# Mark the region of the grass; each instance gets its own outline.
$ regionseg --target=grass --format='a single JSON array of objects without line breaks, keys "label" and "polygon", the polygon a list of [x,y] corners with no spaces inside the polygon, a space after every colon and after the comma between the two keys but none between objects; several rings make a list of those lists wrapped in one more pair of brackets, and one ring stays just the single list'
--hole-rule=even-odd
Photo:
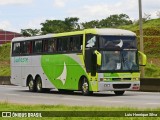
[{"label": "grass", "polygon": [[0,61],[9,61],[10,59],[10,43],[6,43],[8,44],[5,44],[1,46],[0,47]]},{"label": "grass", "polygon": [[1,46],[0,47],[0,76],[9,76],[10,74],[10,44],[8,43],[9,44],[5,44]]},{"label": "grass", "polygon": [[0,66],[0,76],[10,76],[11,72],[10,73],[10,68],[7,64],[6,66]]},{"label": "grass", "polygon": [[[74,111],[95,111],[102,112],[107,111],[105,112],[109,111],[109,115],[110,114],[114,113],[114,111],[123,111],[127,112],[132,111],[136,112],[141,111],[150,111],[148,112],[155,111],[160,111],[160,108],[154,109],[144,109],[130,108],[124,107],[120,108],[110,107],[85,107],[73,106],[55,105],[26,105],[12,104],[7,102],[3,102],[1,103],[0,104],[0,111],[29,111],[27,112],[36,111],[53,111],[53,115],[54,113],[54,111],[73,111],[73,113],[77,113]],[[160,118],[156,118],[148,117],[150,118],[144,117],[146,118],[140,117],[73,117],[67,116],[69,117],[57,117],[51,118],[48,117],[47,119],[54,119],[66,120],[79,119],[77,120],[90,119],[100,120],[107,119],[116,119],[121,120],[126,119],[131,120],[136,119],[134,120],[141,119],[146,119],[150,120],[154,119],[160,119]],[[32,118],[23,118],[25,120],[29,120]],[[1,120],[6,120],[6,118],[1,118]],[[11,118],[14,119],[23,119],[21,118]],[[32,117],[33,120],[37,118],[33,118]],[[40,118],[43,119],[45,119],[47,118]],[[61,113],[62,112],[58,113],[61,114]],[[93,114],[95,112],[91,113]]]},{"label": "grass", "polygon": [[153,78],[160,78],[160,67],[156,66],[158,65],[150,64],[148,63],[145,68],[145,77],[150,78],[148,77]]},{"label": "grass", "polygon": [[[156,19],[149,20],[143,23],[143,29],[152,28],[160,28],[160,18]],[[123,26],[119,27],[122,29],[125,29],[133,31],[135,31],[139,30],[139,27],[138,23],[135,23],[135,24]],[[160,36],[159,34],[158,36]]]}]

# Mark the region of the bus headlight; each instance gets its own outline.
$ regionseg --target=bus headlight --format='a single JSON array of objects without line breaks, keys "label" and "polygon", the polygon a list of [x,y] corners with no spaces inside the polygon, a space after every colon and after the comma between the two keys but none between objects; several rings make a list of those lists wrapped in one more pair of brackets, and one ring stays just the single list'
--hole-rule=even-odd
[{"label": "bus headlight", "polygon": [[104,84],[104,87],[110,87],[110,84]]},{"label": "bus headlight", "polygon": [[110,78],[100,78],[100,81],[110,81]]}]

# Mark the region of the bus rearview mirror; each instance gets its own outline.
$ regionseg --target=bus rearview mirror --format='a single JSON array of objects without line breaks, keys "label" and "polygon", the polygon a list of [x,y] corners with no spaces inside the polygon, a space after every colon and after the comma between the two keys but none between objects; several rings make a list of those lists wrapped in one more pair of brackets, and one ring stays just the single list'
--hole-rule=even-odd
[{"label": "bus rearview mirror", "polygon": [[102,56],[101,58],[101,53],[96,50],[93,52],[96,54],[97,60],[97,65],[101,66],[101,60]]},{"label": "bus rearview mirror", "polygon": [[139,65],[141,66],[145,66],[147,62],[147,58],[145,54],[139,51],[138,50],[140,60],[139,58]]}]

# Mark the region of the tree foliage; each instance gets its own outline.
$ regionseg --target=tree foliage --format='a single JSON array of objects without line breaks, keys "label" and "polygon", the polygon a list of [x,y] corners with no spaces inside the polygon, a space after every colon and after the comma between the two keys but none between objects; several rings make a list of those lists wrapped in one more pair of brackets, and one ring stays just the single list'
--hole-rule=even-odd
[{"label": "tree foliage", "polygon": [[21,33],[22,35],[27,37],[31,36],[35,36],[40,34],[40,30],[36,29],[21,29]]},{"label": "tree foliage", "polygon": [[128,15],[124,14],[118,14],[120,15],[116,14],[114,15],[110,15],[108,18],[104,19],[101,20],[100,23],[102,27],[112,27],[113,28],[121,26],[126,25],[132,24],[132,22],[129,17]]},{"label": "tree foliage", "polygon": [[79,19],[80,18],[74,17],[70,17],[66,18],[63,20],[47,20],[43,23],[41,23],[42,27],[41,30],[43,34],[51,33],[55,33],[66,32],[78,30],[83,29],[94,28],[98,28],[113,27],[111,28],[119,27],[119,26],[132,24],[132,22],[129,17],[128,15],[124,14],[115,14],[110,16],[105,19],[99,20],[101,21],[97,20],[93,20],[88,22],[84,22],[80,24],[78,23]]},{"label": "tree foliage", "polygon": [[[63,20],[47,20],[43,23],[41,23],[42,28],[41,29],[41,34],[56,33],[67,32],[74,31],[82,29],[95,28],[115,28],[120,26],[132,24],[132,22],[129,17],[128,15],[124,14],[114,14],[116,15],[111,15],[108,17],[104,19],[100,20],[94,20],[87,22],[79,23],[79,18],[77,17],[70,17],[66,18]],[[24,36],[31,36],[36,35],[40,33],[40,30],[34,29],[22,29],[21,32]]]},{"label": "tree foliage", "polygon": [[98,20],[92,20],[92,21],[81,23],[84,29],[85,27],[85,29],[92,28],[100,28],[101,27]]},{"label": "tree foliage", "polygon": [[78,23],[79,18],[75,17],[71,17],[69,18],[65,18],[65,20],[47,20],[43,23],[41,23],[42,27],[41,30],[43,34],[51,33],[55,33],[66,32],[78,30],[80,29],[80,27]]},{"label": "tree foliage", "polygon": [[65,19],[64,21],[67,26],[67,31],[72,31],[81,29],[80,28],[80,26],[78,22],[79,20],[79,18],[75,17],[71,17],[69,18],[70,17],[66,18]]}]

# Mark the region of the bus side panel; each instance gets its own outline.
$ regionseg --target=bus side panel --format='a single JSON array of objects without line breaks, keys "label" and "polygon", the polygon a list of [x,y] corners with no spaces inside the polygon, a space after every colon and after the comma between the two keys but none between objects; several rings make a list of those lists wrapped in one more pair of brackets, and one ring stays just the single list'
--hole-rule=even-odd
[{"label": "bus side panel", "polygon": [[43,55],[41,59],[41,61],[42,67],[44,72],[48,78],[57,89],[63,89],[78,90],[78,85],[80,77],[83,75],[87,76],[85,71],[83,67],[82,67],[83,65],[78,55],[76,54],[70,54],[66,55],[58,54],[60,55],[56,54],[58,55]]},{"label": "bus side panel", "polygon": [[41,78],[42,82],[42,87],[45,88],[56,88],[54,86],[49,80],[43,70],[41,66],[41,55],[37,56],[32,56],[32,68],[33,72],[32,72],[34,79],[35,79],[38,74]]},{"label": "bus side panel", "polygon": [[15,85],[22,85],[21,74],[21,57],[11,57],[11,83]]},{"label": "bus side panel", "polygon": [[22,86],[26,86],[26,81],[28,76],[31,75],[34,79],[33,71],[32,58],[31,56],[25,56],[21,57],[26,61],[23,61],[21,64],[22,69],[21,67],[22,71]]}]

